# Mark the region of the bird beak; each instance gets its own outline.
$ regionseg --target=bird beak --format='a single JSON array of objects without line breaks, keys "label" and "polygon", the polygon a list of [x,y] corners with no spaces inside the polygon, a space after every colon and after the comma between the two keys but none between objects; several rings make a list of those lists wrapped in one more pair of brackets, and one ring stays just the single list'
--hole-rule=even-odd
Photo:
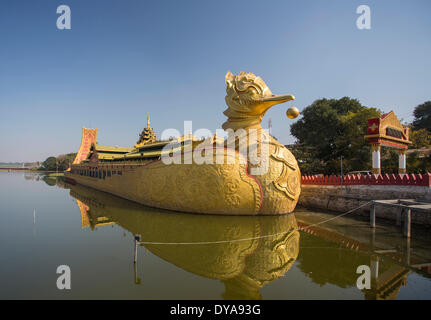
[{"label": "bird beak", "polygon": [[292,100],[296,98],[292,95],[271,95],[269,96],[261,99],[259,105],[255,108],[254,113],[264,115],[268,109],[277,104],[283,103]]},{"label": "bird beak", "polygon": [[293,100],[295,100],[295,97],[292,95],[272,95],[272,96],[265,98],[262,99],[262,101],[267,102],[272,106],[278,104],[286,102]]}]

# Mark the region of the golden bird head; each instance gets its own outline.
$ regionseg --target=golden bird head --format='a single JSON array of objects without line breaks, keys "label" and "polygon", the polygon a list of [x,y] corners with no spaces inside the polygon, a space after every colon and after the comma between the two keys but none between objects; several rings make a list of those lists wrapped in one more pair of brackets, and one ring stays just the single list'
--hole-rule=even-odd
[{"label": "golden bird head", "polygon": [[252,73],[248,73],[242,72],[235,76],[231,72],[227,72],[225,79],[227,88],[226,89],[227,94],[225,100],[228,107],[223,113],[229,118],[223,125],[223,129],[231,129],[235,130],[241,128],[247,128],[256,126],[260,126],[260,123],[267,110],[272,106],[295,99],[294,95],[274,95],[262,79]]}]

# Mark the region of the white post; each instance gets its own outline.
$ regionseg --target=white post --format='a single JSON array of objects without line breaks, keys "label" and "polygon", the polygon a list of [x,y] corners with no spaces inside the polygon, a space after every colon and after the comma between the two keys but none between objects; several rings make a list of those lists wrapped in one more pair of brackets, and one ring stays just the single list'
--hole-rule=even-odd
[{"label": "white post", "polygon": [[411,234],[411,210],[410,208],[406,208],[405,210],[404,223],[404,236],[408,238],[410,238]]},{"label": "white post", "polygon": [[379,260],[378,256],[371,256],[371,261],[370,266],[371,276],[372,280],[376,281],[378,279],[379,269]]},{"label": "white post", "polygon": [[381,150],[380,144],[372,144],[372,173],[375,174],[379,174],[381,173],[380,160],[380,148]]},{"label": "white post", "polygon": [[370,226],[371,228],[375,228],[376,218],[376,210],[374,202],[373,201],[370,207]]},{"label": "white post", "polygon": [[135,235],[134,240],[135,240],[134,257],[134,264],[138,263],[137,262],[138,248],[138,247],[140,239],[140,236],[139,235]]},{"label": "white post", "polygon": [[401,149],[400,151],[399,149],[399,173],[402,174],[406,173],[406,151],[405,149]]}]

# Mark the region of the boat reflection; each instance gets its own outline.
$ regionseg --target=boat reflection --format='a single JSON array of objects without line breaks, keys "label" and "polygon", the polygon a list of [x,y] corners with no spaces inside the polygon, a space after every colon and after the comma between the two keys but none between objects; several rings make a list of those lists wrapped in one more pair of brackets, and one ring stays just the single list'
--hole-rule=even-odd
[{"label": "boat reflection", "polygon": [[[185,270],[204,277],[221,280],[225,285],[224,299],[261,299],[260,289],[266,284],[283,276],[291,267],[297,258],[299,251],[299,234],[294,214],[279,216],[219,216],[186,214],[145,207],[81,185],[70,186],[70,193],[76,200],[81,212],[82,227],[94,228],[106,225],[116,224],[134,234],[141,244],[157,256]],[[135,263],[135,283],[141,283],[136,274],[136,264]]]},{"label": "boat reflection", "polygon": [[[415,240],[413,255],[410,241],[389,230],[385,233],[382,229],[377,233],[366,225],[358,228],[361,224],[357,221],[343,222],[336,220],[317,225],[313,214],[302,214],[300,209],[296,210],[296,215],[272,216],[220,216],[185,214],[146,207],[84,186],[70,186],[70,193],[76,200],[80,209],[82,227],[95,228],[108,225],[116,224],[135,235],[135,247],[144,246],[158,257],[194,274],[222,281],[226,287],[222,297],[226,299],[262,299],[260,289],[267,284],[284,276],[294,264],[299,271],[312,282],[320,287],[334,285],[339,288],[353,288],[360,291],[364,299],[397,299],[402,287],[406,285],[408,276],[412,272],[418,273],[427,278],[431,278],[431,256],[425,244]],[[371,288],[361,290],[357,288],[358,275],[357,270],[358,266],[370,266]],[[140,284],[135,265],[135,283]]]}]

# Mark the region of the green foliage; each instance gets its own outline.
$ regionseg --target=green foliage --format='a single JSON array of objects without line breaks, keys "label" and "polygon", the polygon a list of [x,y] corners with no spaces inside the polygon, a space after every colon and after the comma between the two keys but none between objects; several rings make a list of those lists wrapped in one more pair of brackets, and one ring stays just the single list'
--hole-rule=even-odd
[{"label": "green foliage", "polygon": [[[397,150],[392,148],[382,147],[381,148],[381,163],[382,173],[396,174],[398,173],[399,165],[399,155]],[[371,154],[369,154],[369,157],[371,157]]]},{"label": "green foliage", "polygon": [[431,172],[431,157],[430,155],[424,156],[420,156],[419,152],[412,152],[414,153],[410,153],[407,157],[407,172],[410,173],[424,173]]},{"label": "green foliage", "polygon": [[[422,173],[431,172],[431,155],[418,151],[407,154],[407,173]],[[412,142],[410,149],[414,149],[431,148],[431,132],[424,128],[420,129],[412,125],[411,124],[410,139]],[[421,105],[422,106],[427,104],[427,102]],[[431,106],[431,102],[429,101],[429,102]],[[418,107],[414,110],[416,111]]]},{"label": "green foliage", "polygon": [[76,156],[76,153],[68,153],[70,154],[62,155],[58,156],[57,159],[59,167],[59,170],[63,171],[68,169],[73,162]]},{"label": "green foliage", "polygon": [[413,114],[414,116],[413,126],[417,129],[427,129],[431,134],[431,101],[427,101],[422,104],[415,107]]},{"label": "green foliage", "polygon": [[412,149],[429,148],[431,145],[431,133],[426,129],[418,129],[417,131],[415,127],[412,127],[410,133],[410,139],[412,143],[410,147]]},{"label": "green foliage", "polygon": [[63,171],[68,169],[76,156],[76,153],[68,153],[70,154],[62,155],[58,156],[57,158],[52,156],[47,158],[42,164],[42,169],[49,171]]},{"label": "green foliage", "polygon": [[339,174],[340,170],[340,157],[343,157],[343,166],[344,172],[363,170],[368,170],[371,166],[370,146],[364,138],[368,124],[367,119],[381,116],[381,111],[375,108],[368,108],[360,104],[358,100],[347,97],[339,99],[320,99],[315,101],[309,106],[304,109],[300,120],[291,125],[291,133],[297,140],[296,146],[292,151],[298,160],[302,173],[307,174],[319,173],[330,174]]},{"label": "green foliage", "polygon": [[48,157],[43,163],[42,161],[42,168],[45,170],[50,170],[48,171],[56,170],[57,167],[56,162],[56,158],[51,156],[52,157]]},{"label": "green foliage", "polygon": [[309,147],[299,144],[297,144],[288,146],[290,150],[297,160],[301,170],[301,174],[311,174],[318,173],[317,168],[323,167],[323,162],[318,159],[314,157],[315,150],[313,147]]}]

